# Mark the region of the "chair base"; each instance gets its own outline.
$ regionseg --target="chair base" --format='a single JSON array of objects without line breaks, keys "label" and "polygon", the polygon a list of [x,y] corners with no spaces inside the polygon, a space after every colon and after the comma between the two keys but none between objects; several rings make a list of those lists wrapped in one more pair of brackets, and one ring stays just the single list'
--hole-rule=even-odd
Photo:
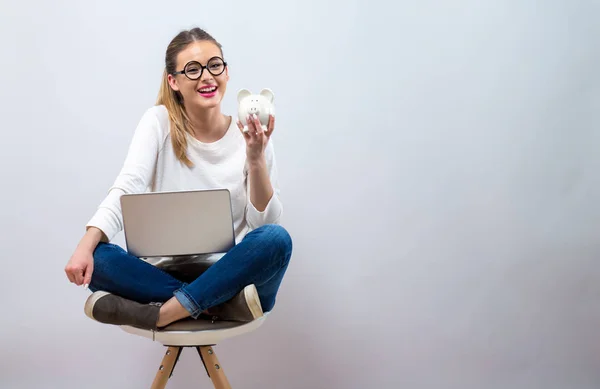
[{"label": "chair base", "polygon": [[163,358],[160,366],[150,389],[164,389],[169,379],[172,375],[183,348],[188,347],[194,347],[197,351],[208,375],[212,382],[215,389],[232,389],[219,362],[212,346],[167,346],[168,348]]}]

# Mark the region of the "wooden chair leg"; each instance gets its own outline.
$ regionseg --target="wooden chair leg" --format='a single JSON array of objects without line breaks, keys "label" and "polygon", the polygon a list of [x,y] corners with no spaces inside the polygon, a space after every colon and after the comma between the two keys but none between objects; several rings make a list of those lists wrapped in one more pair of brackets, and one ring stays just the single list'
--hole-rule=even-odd
[{"label": "wooden chair leg", "polygon": [[181,352],[181,347],[168,347],[168,348],[163,358],[160,366],[153,382],[151,389],[164,389],[171,375],[176,362]]},{"label": "wooden chair leg", "polygon": [[211,379],[215,389],[232,389],[229,383],[213,349],[211,346],[201,346],[197,348],[203,363],[210,378]]}]

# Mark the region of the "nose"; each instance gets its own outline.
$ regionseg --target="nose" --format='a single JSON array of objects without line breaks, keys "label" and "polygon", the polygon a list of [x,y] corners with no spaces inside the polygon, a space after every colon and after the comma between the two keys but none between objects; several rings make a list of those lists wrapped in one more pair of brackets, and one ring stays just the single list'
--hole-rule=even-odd
[{"label": "nose", "polygon": [[212,80],[214,79],[212,75],[207,69],[203,69],[202,75],[200,79],[201,81],[205,81]]}]

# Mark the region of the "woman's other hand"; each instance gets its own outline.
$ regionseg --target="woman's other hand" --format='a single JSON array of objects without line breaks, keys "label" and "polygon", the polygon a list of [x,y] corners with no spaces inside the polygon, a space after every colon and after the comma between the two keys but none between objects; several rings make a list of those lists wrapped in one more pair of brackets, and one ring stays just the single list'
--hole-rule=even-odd
[{"label": "woman's other hand", "polygon": [[266,131],[264,131],[257,116],[255,115],[247,117],[248,131],[244,133],[243,130],[244,126],[238,119],[237,123],[238,127],[242,133],[246,141],[246,151],[248,162],[251,163],[259,162],[264,159],[264,151],[271,135],[274,130],[275,119],[273,115],[269,115],[269,119]]},{"label": "woman's other hand", "polygon": [[102,241],[105,242],[107,241],[106,235],[99,229],[91,226],[81,240],[72,256],[65,267],[65,272],[69,280],[79,286],[83,285],[86,289],[91,282],[94,264],[93,253],[98,243]]}]

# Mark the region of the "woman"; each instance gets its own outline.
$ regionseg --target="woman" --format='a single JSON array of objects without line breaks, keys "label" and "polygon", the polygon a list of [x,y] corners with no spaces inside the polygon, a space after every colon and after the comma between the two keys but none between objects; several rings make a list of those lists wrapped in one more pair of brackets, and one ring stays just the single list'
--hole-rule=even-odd
[{"label": "woman", "polygon": [[[252,321],[273,308],[277,292],[291,257],[292,243],[290,236],[279,224],[282,209],[277,184],[277,172],[273,145],[269,140],[274,128],[274,116],[270,117],[267,130],[263,131],[257,117],[248,117],[249,131],[244,133],[242,124],[221,112],[221,103],[230,77],[220,44],[209,34],[198,28],[179,33],[170,43],[166,52],[166,64],[157,104],[143,115],[134,134],[124,165],[113,186],[86,227],[86,232],[64,270],[70,281],[94,291],[85,304],[85,313],[96,321],[118,325],[128,325],[154,330],[188,317],[197,318],[202,314],[225,320]],[[230,190],[236,238],[236,245],[205,271],[189,283],[162,270],[172,259],[160,259],[162,267],[131,255],[120,247],[108,242],[123,228],[119,199],[122,194],[142,192],[149,188],[152,192],[224,187]]]}]

